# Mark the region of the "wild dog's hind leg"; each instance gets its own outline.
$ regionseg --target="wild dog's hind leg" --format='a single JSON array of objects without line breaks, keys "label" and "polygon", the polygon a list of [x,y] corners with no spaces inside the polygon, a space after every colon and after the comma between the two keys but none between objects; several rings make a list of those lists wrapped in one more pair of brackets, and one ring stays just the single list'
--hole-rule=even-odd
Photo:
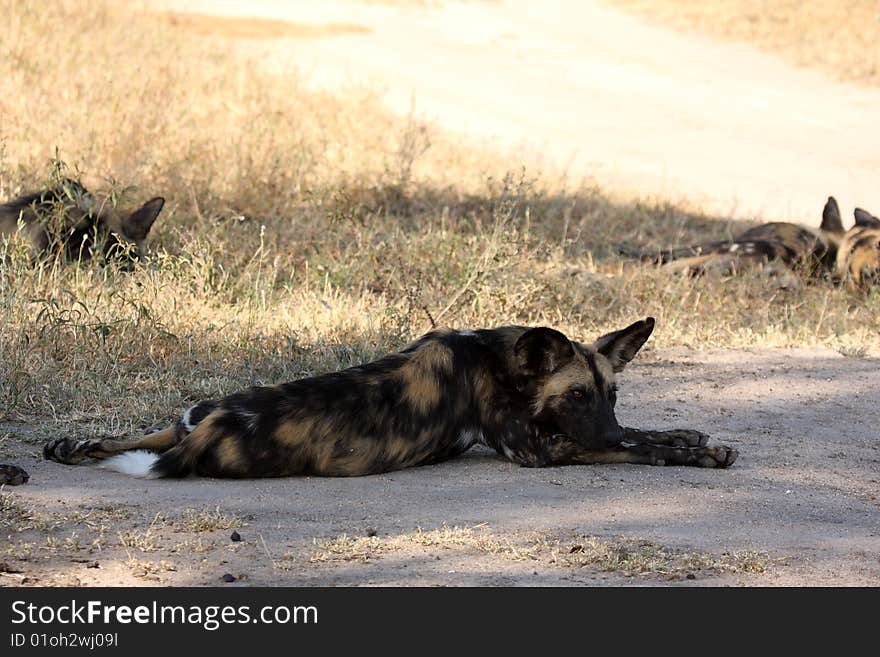
[{"label": "wild dog's hind leg", "polygon": [[102,460],[123,452],[145,450],[161,453],[170,449],[179,443],[185,437],[209,414],[216,408],[217,402],[213,400],[205,400],[187,409],[179,422],[167,428],[134,440],[113,438],[82,440],[75,440],[67,438],[53,440],[44,445],[43,454],[45,459],[67,464],[77,464],[87,458],[93,458]]},{"label": "wild dog's hind leg", "polygon": [[707,444],[709,436],[704,433],[694,430],[681,429],[657,431],[622,427],[624,434],[623,443],[663,445],[673,447],[703,447]]},{"label": "wild dog's hind leg", "polygon": [[49,442],[43,447],[43,455],[45,459],[71,465],[77,464],[87,458],[92,458],[102,460],[123,452],[137,450],[147,450],[159,453],[166,451],[178,443],[186,434],[184,427],[179,423],[165,429],[134,440],[110,438],[101,439],[75,440],[68,438],[56,439]]}]

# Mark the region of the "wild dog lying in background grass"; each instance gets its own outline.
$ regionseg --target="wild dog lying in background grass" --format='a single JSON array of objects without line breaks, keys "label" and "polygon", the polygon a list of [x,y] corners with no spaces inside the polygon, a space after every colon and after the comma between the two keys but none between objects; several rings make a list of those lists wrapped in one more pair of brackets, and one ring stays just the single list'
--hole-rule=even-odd
[{"label": "wild dog lying in background grass", "polygon": [[647,319],[583,345],[550,328],[507,327],[472,331],[437,330],[427,334],[400,352],[368,364],[271,387],[256,387],[218,400],[204,401],[188,409],[174,426],[139,439],[53,440],[44,447],[45,458],[72,465],[86,458],[105,459],[105,467],[136,476],[161,477],[201,476],[246,478],[296,475],[361,476],[443,461],[458,456],[476,444],[485,444],[512,461],[528,467],[581,464],[622,463],[727,467],[737,459],[737,451],[725,446],[706,447],[706,435],[696,431],[643,431],[620,427],[615,417],[616,389],[615,377],[635,355],[654,330],[654,318]]},{"label": "wild dog lying in background grass", "polygon": [[65,261],[88,260],[94,258],[103,263],[115,262],[125,268],[131,268],[144,251],[147,235],[165,203],[162,197],[153,198],[133,212],[123,211],[101,202],[76,181],[66,179],[54,188],[25,195],[0,205],[0,238],[21,234],[25,238],[33,254],[39,258],[61,255]]},{"label": "wild dog lying in background grass", "polygon": [[654,252],[621,246],[617,249],[622,255],[655,261],[674,271],[734,273],[743,268],[773,263],[772,273],[786,275],[788,268],[801,271],[814,278],[826,276],[838,281],[851,283],[857,287],[873,282],[880,271],[877,246],[880,235],[880,220],[861,209],[855,211],[856,224],[848,231],[844,229],[838,205],[834,197],[829,197],[824,208],[820,228],[816,231],[792,223],[778,222],[764,224],[748,230],[732,240],[725,240]]}]

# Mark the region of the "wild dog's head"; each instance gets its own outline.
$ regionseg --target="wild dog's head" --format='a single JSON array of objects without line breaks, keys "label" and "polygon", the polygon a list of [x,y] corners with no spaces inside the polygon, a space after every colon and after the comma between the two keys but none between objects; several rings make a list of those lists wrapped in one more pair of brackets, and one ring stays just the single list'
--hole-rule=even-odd
[{"label": "wild dog's head", "polygon": [[866,289],[880,284],[880,219],[858,207],[855,211],[855,224],[845,235],[838,250],[837,266],[838,276],[858,288]]},{"label": "wild dog's head", "polygon": [[55,232],[55,238],[61,241],[66,257],[70,260],[95,258],[106,264],[112,263],[124,269],[131,269],[145,252],[147,236],[164,205],[164,198],[155,197],[133,211],[117,207],[110,200],[100,201],[76,181],[65,180],[62,184],[45,196],[41,205],[56,217],[60,231]]},{"label": "wild dog's head", "polygon": [[826,223],[833,228],[837,236],[837,254],[835,268],[835,278],[854,286],[865,289],[880,284],[880,218],[860,208],[855,209],[855,224],[849,230],[844,231],[837,204],[833,197],[829,197],[823,213],[823,231],[826,227]]},{"label": "wild dog's head", "polygon": [[620,444],[623,434],[615,416],[616,390],[615,377],[635,355],[652,333],[655,319],[649,317],[620,330],[601,337],[590,345],[575,343],[558,331],[548,328],[531,329],[520,336],[514,347],[515,360],[523,382],[522,388],[532,399],[532,416],[541,433],[551,437],[563,436],[589,449],[601,449]]}]

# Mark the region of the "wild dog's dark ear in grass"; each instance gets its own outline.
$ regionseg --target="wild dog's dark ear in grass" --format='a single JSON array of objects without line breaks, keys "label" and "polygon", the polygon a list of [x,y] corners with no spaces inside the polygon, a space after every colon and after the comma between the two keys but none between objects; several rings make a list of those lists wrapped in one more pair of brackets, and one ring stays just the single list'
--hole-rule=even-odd
[{"label": "wild dog's dark ear in grass", "polygon": [[822,231],[832,235],[842,235],[845,233],[838,205],[834,197],[830,195],[823,209],[822,222],[820,228]]},{"label": "wild dog's dark ear in grass", "polygon": [[60,189],[66,197],[74,201],[85,198],[90,198],[90,194],[86,188],[78,181],[70,178],[66,178],[60,182]]},{"label": "wild dog's dark ear in grass", "polygon": [[529,330],[519,337],[514,347],[515,359],[521,373],[527,376],[536,376],[548,374],[569,362],[574,356],[574,347],[568,338],[560,332],[551,328],[542,327]]},{"label": "wild dog's dark ear in grass", "polygon": [[854,212],[856,226],[872,228],[880,228],[880,218],[877,217],[866,211],[861,208],[856,208]]},{"label": "wild dog's dark ear in grass", "polygon": [[145,239],[163,207],[165,202],[164,198],[160,197],[156,197],[148,201],[140,208],[132,213],[124,222],[124,229],[127,235],[133,239]]},{"label": "wild dog's dark ear in grass", "polygon": [[647,340],[653,331],[655,322],[654,317],[649,317],[644,320],[636,322],[625,328],[605,335],[596,340],[593,346],[610,361],[615,372],[621,372],[627,363],[631,360]]}]

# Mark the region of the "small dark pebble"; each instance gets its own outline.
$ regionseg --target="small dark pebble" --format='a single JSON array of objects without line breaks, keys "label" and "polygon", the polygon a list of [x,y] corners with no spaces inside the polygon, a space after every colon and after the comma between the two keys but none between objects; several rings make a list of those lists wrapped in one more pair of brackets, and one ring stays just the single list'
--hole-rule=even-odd
[{"label": "small dark pebble", "polygon": [[695,574],[691,573],[689,573],[686,575],[686,579],[691,580],[695,580],[696,578]]},{"label": "small dark pebble", "polygon": [[371,527],[366,530],[366,533],[367,537],[373,537],[377,536],[377,532],[378,533],[376,528]]},{"label": "small dark pebble", "polygon": [[233,531],[230,537],[231,541],[234,542],[240,542],[242,539],[240,535],[237,531]]},{"label": "small dark pebble", "polygon": [[236,577],[231,574],[227,573],[221,577],[221,581],[228,583],[234,582],[236,581]]}]

